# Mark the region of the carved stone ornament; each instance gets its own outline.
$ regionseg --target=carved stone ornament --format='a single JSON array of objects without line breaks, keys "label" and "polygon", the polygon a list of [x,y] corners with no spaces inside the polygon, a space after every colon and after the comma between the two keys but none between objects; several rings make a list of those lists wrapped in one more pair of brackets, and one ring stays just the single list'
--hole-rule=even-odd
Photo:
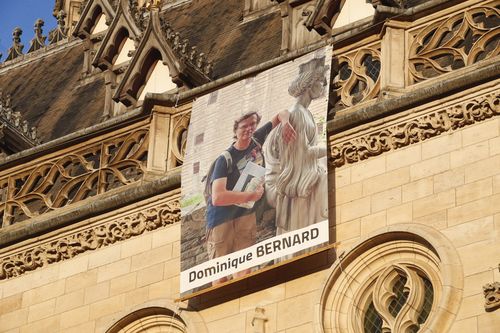
[{"label": "carved stone ornament", "polygon": [[129,0],[129,9],[137,27],[143,32],[146,28],[148,24],[149,20],[149,15],[148,11],[149,5],[149,1],[145,1],[142,5],[140,5],[138,0]]},{"label": "carved stone ornament", "polygon": [[196,46],[191,46],[187,38],[183,39],[179,33],[174,31],[171,26],[164,18],[160,17],[160,22],[162,31],[165,38],[171,48],[181,60],[205,75],[210,76],[212,72],[213,67],[213,63],[209,61],[204,53],[198,51]]},{"label": "carved stone ornament", "polygon": [[35,35],[31,41],[30,42],[30,47],[28,51],[28,53],[30,53],[39,49],[45,46],[45,44],[46,36],[43,36],[43,32],[42,28],[44,25],[44,21],[41,19],[37,19],[35,23],[34,24],[34,29]]},{"label": "carved stone ornament", "polygon": [[417,118],[389,126],[385,126],[384,128],[342,143],[332,145],[330,161],[335,167],[339,167],[343,165],[357,162],[371,157],[434,137],[444,132],[457,129],[500,115],[500,93],[496,92],[477,98],[431,113],[423,115]]},{"label": "carved stone ornament", "polygon": [[500,308],[500,282],[492,282],[494,283],[489,283],[483,286],[483,291],[485,299],[485,310],[488,312],[493,311],[499,308]]},{"label": "carved stone ornament", "polygon": [[[376,282],[373,291],[373,303],[376,310],[382,319],[382,332],[392,333],[401,332],[410,332],[411,327],[419,327],[418,319],[420,315],[424,302],[425,287],[422,278],[414,271],[402,265],[391,265],[381,273]],[[406,279],[403,288],[403,296],[404,302],[398,312],[390,308],[396,301],[397,296],[394,291],[396,283],[400,281],[402,276]]]},{"label": "carved stone ornament", "polygon": [[500,44],[498,44],[500,19],[500,10],[492,6],[482,6],[470,9],[446,19],[426,26],[415,35],[409,50],[409,68],[412,80],[417,82],[432,78],[472,64],[484,59],[492,58],[500,54]]},{"label": "carved stone ornament", "polygon": [[68,29],[66,28],[65,24],[65,20],[67,16],[67,15],[64,10],[60,10],[57,15],[57,27],[49,32],[49,44],[54,44],[66,38],[67,38]]},{"label": "carved stone ornament", "polygon": [[18,136],[22,136],[25,141],[31,146],[39,145],[42,141],[38,138],[37,129],[36,127],[30,127],[27,121],[22,118],[20,112],[16,112],[12,109],[11,104],[11,98],[10,94],[4,95],[0,90],[0,122],[3,123],[17,133]]},{"label": "carved stone ornament", "polygon": [[376,98],[379,94],[380,90],[380,71],[381,65],[380,44],[363,48],[344,54],[338,56],[338,65],[334,70],[334,79],[330,89],[334,92],[334,103],[336,109],[350,107],[359,103]]},{"label": "carved stone ornament", "polygon": [[92,227],[63,237],[40,244],[17,253],[0,258],[0,280],[11,278],[50,264],[69,259],[87,251],[94,250],[140,235],[146,232],[158,229],[174,223],[180,220],[180,205],[177,196],[171,196],[168,201],[157,203],[151,207]]},{"label": "carved stone ornament", "polygon": [[8,53],[8,57],[7,55],[6,61],[12,60],[22,55],[22,51],[24,47],[24,46],[21,42],[22,29],[18,27],[16,27],[13,31],[12,35],[13,37],[12,39],[13,43],[11,48],[9,48]]}]

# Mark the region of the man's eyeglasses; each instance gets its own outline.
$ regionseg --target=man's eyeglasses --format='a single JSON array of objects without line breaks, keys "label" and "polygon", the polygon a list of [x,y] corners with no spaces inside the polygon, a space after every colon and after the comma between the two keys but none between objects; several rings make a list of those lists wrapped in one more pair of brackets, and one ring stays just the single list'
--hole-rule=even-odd
[{"label": "man's eyeglasses", "polygon": [[244,125],[242,125],[238,126],[238,130],[239,129],[245,130],[251,128],[255,129],[257,126],[257,122],[252,122],[252,123]]}]

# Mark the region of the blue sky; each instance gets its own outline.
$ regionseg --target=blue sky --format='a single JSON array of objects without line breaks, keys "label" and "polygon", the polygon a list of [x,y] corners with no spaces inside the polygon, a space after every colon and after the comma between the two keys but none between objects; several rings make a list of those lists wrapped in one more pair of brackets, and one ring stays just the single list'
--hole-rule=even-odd
[{"label": "blue sky", "polygon": [[30,42],[34,35],[33,26],[36,19],[41,18],[45,23],[43,30],[43,35],[47,36],[49,31],[56,26],[57,22],[52,15],[52,11],[56,0],[0,0],[0,52],[3,56],[0,62],[5,61],[8,51],[12,44],[12,32],[18,25],[23,31],[21,38],[21,42],[24,46],[23,53],[27,52],[29,48]]}]

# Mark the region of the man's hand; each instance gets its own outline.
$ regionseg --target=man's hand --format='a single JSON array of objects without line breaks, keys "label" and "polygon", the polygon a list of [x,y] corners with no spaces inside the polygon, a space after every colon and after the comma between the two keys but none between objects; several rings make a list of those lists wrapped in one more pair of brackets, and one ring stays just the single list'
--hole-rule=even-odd
[{"label": "man's hand", "polygon": [[282,137],[284,141],[288,144],[293,142],[296,138],[296,132],[292,125],[290,124],[289,120],[290,116],[290,112],[286,110],[283,111],[279,113],[279,118],[280,122],[282,125]]},{"label": "man's hand", "polygon": [[249,202],[250,201],[254,201],[254,202],[259,200],[262,196],[264,192],[264,188],[262,184],[260,184],[255,190],[254,192],[250,192]]},{"label": "man's hand", "polygon": [[285,143],[289,144],[294,142],[296,138],[296,132],[292,126],[289,122],[286,122],[286,123],[282,125],[282,136],[285,142]]}]

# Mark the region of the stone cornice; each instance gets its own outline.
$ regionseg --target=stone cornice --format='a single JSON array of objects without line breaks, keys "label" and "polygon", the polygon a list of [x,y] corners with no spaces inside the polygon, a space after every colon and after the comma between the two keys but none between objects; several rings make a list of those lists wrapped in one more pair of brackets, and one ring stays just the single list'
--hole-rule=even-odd
[{"label": "stone cornice", "polygon": [[165,194],[162,198],[150,202],[125,214],[113,216],[96,221],[83,221],[79,225],[85,224],[85,227],[77,229],[62,236],[56,235],[42,241],[36,241],[19,249],[0,255],[0,280],[16,277],[28,272],[51,264],[70,259],[82,253],[104,247],[180,221],[179,189]]},{"label": "stone cornice", "polygon": [[487,94],[472,98],[444,108],[422,114],[414,118],[385,123],[376,126],[368,133],[352,137],[343,142],[333,138],[329,139],[331,149],[330,162],[335,167],[340,167],[346,164],[350,164],[416,143],[421,142],[449,131],[453,131],[482,121],[500,115],[500,90],[496,90]]}]

